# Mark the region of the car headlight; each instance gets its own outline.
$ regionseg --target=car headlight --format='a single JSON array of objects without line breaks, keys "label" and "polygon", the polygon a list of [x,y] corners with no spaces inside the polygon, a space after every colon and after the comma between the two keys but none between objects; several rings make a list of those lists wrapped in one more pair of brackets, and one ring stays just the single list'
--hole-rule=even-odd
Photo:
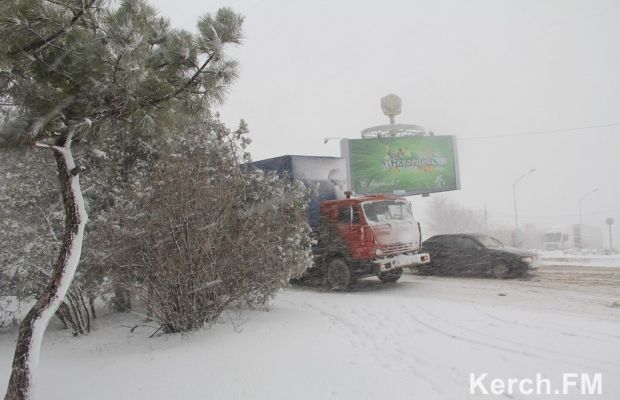
[{"label": "car headlight", "polygon": [[521,260],[521,262],[526,263],[530,263],[534,260],[533,259],[532,257],[522,257]]}]

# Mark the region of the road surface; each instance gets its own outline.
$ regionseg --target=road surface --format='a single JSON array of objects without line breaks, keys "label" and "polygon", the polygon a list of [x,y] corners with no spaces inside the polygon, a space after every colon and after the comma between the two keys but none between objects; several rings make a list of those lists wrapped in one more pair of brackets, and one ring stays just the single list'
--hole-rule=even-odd
[{"label": "road surface", "polygon": [[[147,339],[157,327],[141,326],[130,333],[130,327],[143,321],[132,315],[111,314],[98,319],[98,330],[87,337],[73,338],[57,325],[51,327],[44,342],[39,378],[38,398],[43,399],[234,399],[515,399],[549,398],[558,399],[582,399],[580,387],[568,387],[568,395],[532,397],[515,390],[497,395],[483,395],[479,385],[470,394],[470,379],[488,374],[482,384],[489,392],[492,379],[548,379],[551,393],[562,389],[564,373],[586,374],[589,380],[601,373],[603,394],[584,398],[620,399],[620,268],[544,267],[530,280],[501,280],[418,276],[407,271],[397,284],[383,284],[376,278],[363,279],[356,289],[348,293],[336,293],[307,288],[290,288],[280,294],[269,311],[230,312],[215,326],[190,335],[165,335]],[[0,331],[0,389],[5,389],[16,335],[15,330]]]}]

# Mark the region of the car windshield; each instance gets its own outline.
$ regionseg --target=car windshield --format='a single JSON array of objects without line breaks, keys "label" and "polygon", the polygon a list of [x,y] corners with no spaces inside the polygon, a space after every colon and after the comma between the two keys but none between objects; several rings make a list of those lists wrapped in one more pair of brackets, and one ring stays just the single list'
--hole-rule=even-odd
[{"label": "car windshield", "polygon": [[403,201],[393,201],[381,201],[367,202],[363,204],[363,208],[367,221],[376,223],[385,222],[392,220],[403,220],[412,218],[412,212],[410,203]]},{"label": "car windshield", "polygon": [[502,242],[490,236],[484,235],[478,235],[474,237],[484,246],[488,248],[494,248],[501,247],[505,246]]}]

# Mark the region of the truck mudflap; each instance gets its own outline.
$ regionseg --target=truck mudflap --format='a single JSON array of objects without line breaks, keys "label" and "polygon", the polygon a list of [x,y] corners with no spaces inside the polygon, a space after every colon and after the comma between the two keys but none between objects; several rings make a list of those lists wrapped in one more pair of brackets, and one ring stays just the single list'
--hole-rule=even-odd
[{"label": "truck mudflap", "polygon": [[430,262],[430,255],[427,253],[419,253],[417,254],[403,254],[383,259],[377,260],[376,261],[379,266],[379,272],[383,272],[392,270],[397,268],[401,268],[414,267],[418,265],[426,264]]}]

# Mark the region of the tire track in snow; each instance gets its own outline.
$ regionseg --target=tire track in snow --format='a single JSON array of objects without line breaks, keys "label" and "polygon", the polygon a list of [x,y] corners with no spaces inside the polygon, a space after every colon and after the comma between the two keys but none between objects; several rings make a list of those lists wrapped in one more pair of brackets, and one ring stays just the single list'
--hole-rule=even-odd
[{"label": "tire track in snow", "polygon": [[[506,343],[513,346],[522,347],[526,347],[536,352],[534,353],[525,351],[521,351],[495,345],[487,344],[487,346],[496,348],[530,357],[551,359],[553,361],[564,363],[572,366],[575,365],[574,361],[567,361],[566,357],[578,360],[584,366],[593,362],[597,364],[589,366],[594,370],[599,367],[600,363],[620,369],[620,364],[615,363],[603,360],[593,360],[577,355],[573,355],[526,343],[517,342],[501,337],[478,331],[456,323],[447,319],[439,317],[421,306],[419,308],[437,321],[446,325],[452,326],[462,330],[468,332],[497,341]],[[485,343],[478,340],[450,334],[454,338],[465,339],[473,343]],[[540,353],[547,353],[551,355],[544,356]],[[551,354],[555,357],[559,356],[563,358],[552,358]]]},{"label": "tire track in snow", "polygon": [[[317,305],[304,302],[304,306],[319,313],[327,320],[330,327],[338,329],[342,327],[347,331],[344,335],[354,347],[369,351],[371,357],[385,369],[395,374],[404,369],[397,366],[404,364],[405,368],[419,381],[423,383],[441,398],[449,397],[443,389],[446,377],[442,377],[442,382],[437,382],[429,378],[425,368],[429,364],[417,355],[403,352],[403,348],[397,346],[402,340],[402,333],[397,337],[389,332],[385,333],[381,337],[395,339],[391,341],[385,340],[379,342],[375,334],[385,330],[385,322],[390,320],[385,314],[369,311],[367,307],[353,308],[349,307],[345,312],[338,314],[324,309]],[[345,319],[344,315],[350,315],[357,316],[357,323]],[[380,321],[379,324],[373,324],[373,329],[368,329],[368,321]],[[392,365],[391,360],[397,360],[397,365]],[[460,381],[454,380],[454,383],[461,385]],[[390,358],[386,362],[386,354]],[[411,358],[415,363],[409,362]]]},{"label": "tire track in snow", "polygon": [[[524,327],[530,329],[542,330],[556,334],[561,334],[571,336],[575,335],[580,338],[591,340],[595,340],[600,342],[612,344],[617,344],[620,336],[606,335],[603,337],[589,336],[591,335],[575,334],[569,333],[561,330],[557,330],[550,328],[546,326],[529,324],[514,320],[510,320],[504,319],[488,312],[483,312],[481,313],[489,318],[505,324],[510,324],[519,327]],[[564,328],[568,328],[583,331],[583,330],[573,326],[563,326]],[[560,326],[559,324],[555,324],[556,326]]]}]

